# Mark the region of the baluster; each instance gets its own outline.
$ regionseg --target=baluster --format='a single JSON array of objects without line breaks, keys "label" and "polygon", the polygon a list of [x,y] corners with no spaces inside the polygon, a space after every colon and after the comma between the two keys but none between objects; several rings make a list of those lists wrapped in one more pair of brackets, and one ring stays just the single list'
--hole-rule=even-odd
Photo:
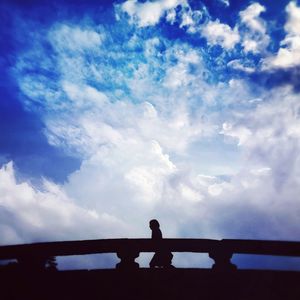
[{"label": "baluster", "polygon": [[139,256],[139,252],[137,250],[131,249],[128,247],[127,247],[117,252],[117,256],[119,257],[121,261],[117,264],[116,263],[116,268],[119,269],[137,269],[139,268],[139,264],[134,260]]},{"label": "baluster", "polygon": [[233,255],[232,251],[231,251],[222,245],[220,245],[210,252],[209,253],[209,257],[213,259],[215,262],[212,267],[213,270],[219,270],[223,271],[230,270],[236,270],[237,268],[231,261],[232,255]]}]

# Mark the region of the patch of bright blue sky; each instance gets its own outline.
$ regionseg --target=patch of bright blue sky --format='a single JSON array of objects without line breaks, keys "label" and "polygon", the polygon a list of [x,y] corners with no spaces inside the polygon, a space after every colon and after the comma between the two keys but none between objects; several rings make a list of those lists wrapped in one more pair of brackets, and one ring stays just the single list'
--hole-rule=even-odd
[{"label": "patch of bright blue sky", "polygon": [[[25,13],[30,7],[24,7],[26,11],[16,3],[12,1],[9,5],[3,2],[0,8],[0,18],[1,22],[0,31],[1,40],[0,53],[0,88],[1,92],[0,109],[0,130],[1,134],[0,145],[0,163],[3,164],[11,160],[14,161],[17,171],[21,171],[19,175],[34,179],[43,176],[48,177],[55,181],[64,181],[68,173],[79,167],[79,160],[68,156],[60,149],[50,146],[43,132],[44,126],[38,114],[25,110],[20,100],[21,95],[18,87],[11,73],[11,69],[14,65],[19,52],[23,50],[23,43],[18,40],[18,35],[16,34],[17,18],[19,14],[25,14],[24,18],[28,17]],[[58,165],[64,166],[58,169]]]},{"label": "patch of bright blue sky", "polygon": [[[82,25],[90,26],[99,32],[106,30],[110,32],[110,39],[104,41],[103,47],[108,49],[105,57],[96,57],[87,52],[85,56],[86,62],[111,69],[105,81],[100,81],[95,78],[84,79],[87,84],[108,93],[117,100],[130,92],[121,77],[131,77],[139,63],[146,62],[143,52],[143,41],[155,36],[160,37],[162,41],[157,47],[159,52],[164,53],[168,47],[169,43],[186,43],[200,51],[204,60],[204,64],[208,71],[206,78],[208,83],[228,82],[231,78],[247,78],[248,75],[242,72],[228,69],[227,64],[231,59],[242,59],[254,65],[258,64],[261,57],[257,54],[244,54],[238,45],[233,51],[226,51],[220,46],[209,46],[204,38],[197,34],[188,34],[184,28],[176,27],[176,22],[172,25],[162,19],[158,25],[139,29],[127,23],[128,19],[115,20],[115,3],[123,2],[99,1],[2,1],[0,7],[0,34],[2,42],[0,48],[0,77],[1,81],[0,124],[1,139],[0,144],[0,164],[12,159],[21,173],[34,177],[45,176],[60,182],[64,181],[70,173],[79,167],[81,159],[71,155],[62,149],[50,145],[44,135],[45,125],[40,113],[45,109],[42,103],[43,99],[36,98],[35,106],[27,106],[26,96],[21,92],[15,77],[15,67],[20,65],[20,56],[27,60],[27,66],[22,68],[18,76],[28,77],[28,85],[34,77],[35,82],[48,82],[48,88],[52,91],[56,90],[56,83],[61,77],[56,63],[57,55],[47,37],[47,33],[59,24]],[[231,1],[228,7],[218,0],[188,1],[193,9],[202,9],[208,11],[199,23],[217,19],[233,28],[238,21],[239,12],[247,7],[252,1]],[[284,8],[290,1],[276,1],[266,0],[258,2],[265,6],[267,10],[260,15],[268,23],[268,33],[271,37],[272,41],[269,46],[268,50],[275,53],[284,34],[283,26],[286,18]],[[271,80],[266,74],[254,74],[248,78],[253,84],[253,89],[257,89],[257,82],[267,86]],[[228,145],[220,145],[220,140],[200,146],[209,149],[220,147],[233,158],[237,152],[230,149],[226,152]],[[158,64],[150,67],[154,78],[158,82],[163,78],[165,70]],[[138,37],[138,41],[129,50],[127,42],[135,33]],[[278,75],[277,83],[290,80],[290,73]],[[112,55],[116,53],[121,53],[121,59]],[[30,54],[35,48],[43,51]],[[35,33],[39,38],[38,43],[34,39]],[[211,109],[222,109],[219,105]],[[191,73],[196,72],[191,65]],[[131,97],[132,102],[139,100]],[[113,91],[122,91],[121,95]],[[172,56],[168,63],[172,64]],[[43,57],[38,56],[43,52]]]}]

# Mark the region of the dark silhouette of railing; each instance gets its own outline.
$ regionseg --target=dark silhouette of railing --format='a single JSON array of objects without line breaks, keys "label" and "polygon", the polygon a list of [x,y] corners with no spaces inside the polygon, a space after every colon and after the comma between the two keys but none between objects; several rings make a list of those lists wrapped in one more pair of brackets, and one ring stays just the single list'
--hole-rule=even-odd
[{"label": "dark silhouette of railing", "polygon": [[19,265],[26,269],[35,270],[44,269],[48,258],[59,256],[78,255],[105,253],[116,253],[120,260],[115,268],[128,269],[134,269],[140,267],[135,261],[140,252],[154,252],[161,249],[173,252],[184,252],[207,253],[215,262],[212,268],[216,270],[232,270],[237,269],[235,265],[231,263],[231,258],[233,254],[251,254],[281,256],[291,256],[295,257],[300,256],[300,242],[274,241],[250,240],[227,240],[193,239],[164,239],[158,242],[148,239],[104,239],[100,240],[69,241],[59,242],[53,242],[29,244],[5,246],[0,246],[0,260],[16,259]]}]

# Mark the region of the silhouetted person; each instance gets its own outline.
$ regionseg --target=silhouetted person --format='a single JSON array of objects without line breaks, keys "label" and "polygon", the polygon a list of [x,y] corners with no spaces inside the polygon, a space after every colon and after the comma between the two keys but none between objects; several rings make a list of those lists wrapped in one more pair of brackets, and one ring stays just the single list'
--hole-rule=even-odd
[{"label": "silhouetted person", "polygon": [[[171,264],[173,256],[173,255],[170,251],[166,250],[165,250],[160,247],[155,253],[149,264],[150,268],[161,267],[167,268],[169,267],[173,267]],[[152,231],[152,240],[156,241],[157,242],[161,241],[163,239],[162,234],[159,223],[157,220],[154,219],[149,222],[149,226]]]}]

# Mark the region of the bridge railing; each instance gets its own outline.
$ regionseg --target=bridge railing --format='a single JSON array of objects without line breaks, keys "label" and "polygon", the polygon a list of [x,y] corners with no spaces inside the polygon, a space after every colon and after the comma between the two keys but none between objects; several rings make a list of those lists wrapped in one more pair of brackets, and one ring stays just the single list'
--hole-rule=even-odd
[{"label": "bridge railing", "polygon": [[116,266],[116,268],[125,269],[133,269],[139,267],[135,260],[141,252],[156,252],[162,249],[172,252],[184,252],[207,253],[215,262],[212,268],[218,270],[233,270],[237,268],[231,261],[232,254],[250,254],[280,256],[300,257],[300,242],[275,241],[253,240],[235,240],[187,239],[164,239],[158,242],[148,239],[103,239],[101,240],[93,240],[71,241],[39,243],[18,245],[0,246],[0,260],[5,260],[16,259],[21,266],[26,269],[37,270],[44,269],[47,261],[49,257],[91,254],[106,253],[115,253],[120,258],[120,262]]}]

